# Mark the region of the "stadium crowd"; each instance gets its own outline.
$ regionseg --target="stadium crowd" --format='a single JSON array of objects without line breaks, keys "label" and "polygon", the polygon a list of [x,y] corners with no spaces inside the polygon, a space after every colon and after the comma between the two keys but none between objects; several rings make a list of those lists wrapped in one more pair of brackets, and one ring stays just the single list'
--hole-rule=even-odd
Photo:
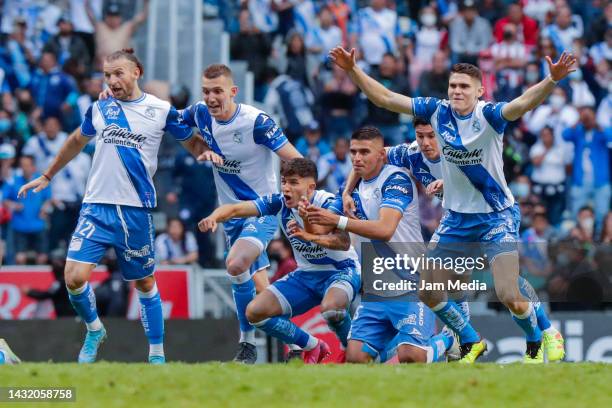
[{"label": "stadium crowd", "polygon": [[[554,59],[567,49],[578,57],[578,69],[558,85],[548,101],[506,129],[503,155],[505,175],[522,210],[521,235],[525,243],[523,267],[536,289],[546,289],[551,294],[564,291],[575,275],[595,274],[610,256],[610,247],[597,245],[612,242],[611,173],[612,125],[611,121],[612,3],[604,0],[400,0],[242,0],[238,1],[204,0],[205,18],[222,18],[230,35],[231,60],[246,60],[255,78],[255,102],[276,119],[299,152],[317,163],[320,187],[336,193],[351,169],[348,139],[355,128],[366,123],[380,128],[390,146],[415,139],[411,119],[377,107],[366,100],[343,71],[329,61],[327,54],[337,43],[356,50],[361,67],[390,89],[407,95],[446,98],[450,66],[458,61],[477,64],[483,72],[486,100],[508,101],[548,75],[545,55]],[[134,2],[91,0],[37,1],[5,0],[1,15],[0,72],[0,177],[2,200],[0,215],[4,264],[47,263],[51,251],[65,248],[77,219],[93,151],[90,147],[53,179],[50,189],[27,200],[17,198],[17,189],[45,169],[72,129],[78,127],[89,104],[96,100],[104,85],[99,63],[107,53],[128,46],[137,27],[146,21],[148,1],[136,2],[145,6],[134,11]],[[216,258],[215,237],[197,232],[196,223],[216,207],[210,163],[199,163],[169,138],[161,147],[156,185],[160,198],[157,218],[162,225],[155,245],[159,263],[184,263],[198,261],[204,266],[222,266],[222,260]],[[422,232],[428,240],[442,215],[440,200],[421,195]],[[178,110],[200,95],[190,95],[184,84],[170,84],[169,99]],[[271,256],[290,272],[289,247],[281,241],[270,246]],[[559,247],[572,248],[573,257],[556,257]],[[533,260],[550,259],[550,268],[533,267]],[[596,278],[605,293],[605,276]]]}]

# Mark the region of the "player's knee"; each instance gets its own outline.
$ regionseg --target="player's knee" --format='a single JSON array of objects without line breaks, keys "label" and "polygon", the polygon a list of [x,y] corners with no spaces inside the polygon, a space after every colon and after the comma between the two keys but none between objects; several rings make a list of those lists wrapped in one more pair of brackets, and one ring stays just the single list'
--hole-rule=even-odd
[{"label": "player's knee", "polygon": [[73,265],[75,264],[68,263],[64,270],[64,277],[66,285],[69,289],[74,290],[80,288],[84,285],[86,281],[80,272],[77,266]]},{"label": "player's knee", "polygon": [[156,282],[154,276],[150,276],[139,280],[135,282],[136,289],[137,289],[142,292],[146,293],[151,291],[154,287]]},{"label": "player's knee", "polygon": [[252,324],[256,324],[269,317],[264,306],[259,302],[255,301],[251,301],[247,306],[245,313],[247,320]]},{"label": "player's knee", "polygon": [[321,308],[321,314],[328,324],[338,323],[343,321],[347,315],[347,310],[343,308],[334,309],[332,308],[324,308],[322,303]]},{"label": "player's knee", "polygon": [[249,271],[250,265],[246,259],[237,255],[236,257],[228,258],[226,261],[226,267],[228,274],[232,276],[236,276],[240,275],[246,271]]},{"label": "player's knee", "polygon": [[352,350],[347,350],[346,355],[346,361],[347,363],[358,364],[365,364],[370,362],[371,358],[368,354],[363,352]]},{"label": "player's knee", "polygon": [[398,359],[400,363],[426,363],[427,359],[426,351],[417,347],[406,345],[398,347],[397,354]]},{"label": "player's knee", "polygon": [[496,290],[496,294],[500,302],[502,303],[512,310],[513,303],[517,303],[521,300],[520,298],[518,289],[514,291],[512,288],[504,287],[501,285],[497,285],[495,289]]}]

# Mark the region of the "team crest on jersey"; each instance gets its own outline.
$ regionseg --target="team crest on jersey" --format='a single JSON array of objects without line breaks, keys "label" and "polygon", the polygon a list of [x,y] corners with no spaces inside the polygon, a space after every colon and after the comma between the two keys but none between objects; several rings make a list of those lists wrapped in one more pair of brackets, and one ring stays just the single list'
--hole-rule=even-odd
[{"label": "team crest on jersey", "polygon": [[[154,118],[156,115],[155,109],[152,107],[148,107],[144,112],[146,116],[150,118]],[[180,116],[179,117],[180,119]]]},{"label": "team crest on jersey", "polygon": [[72,238],[69,245],[69,250],[72,251],[78,251],[81,249],[83,241],[83,239],[79,237],[72,237]]},{"label": "team crest on jersey", "polygon": [[381,197],[381,192],[379,188],[376,188],[373,193],[373,197],[377,200],[379,200]]},{"label": "team crest on jersey", "polygon": [[241,144],[243,141],[243,137],[241,133],[237,131],[233,133],[233,139],[234,143]]},{"label": "team crest on jersey", "polygon": [[480,132],[481,128],[481,125],[478,119],[476,117],[472,123],[472,130],[475,132]]}]

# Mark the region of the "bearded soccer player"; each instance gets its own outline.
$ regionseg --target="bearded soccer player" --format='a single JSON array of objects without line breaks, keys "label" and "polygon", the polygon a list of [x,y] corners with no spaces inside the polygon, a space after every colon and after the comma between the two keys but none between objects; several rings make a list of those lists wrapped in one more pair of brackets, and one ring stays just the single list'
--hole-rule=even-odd
[{"label": "bearded soccer player", "polygon": [[163,134],[167,131],[195,156],[220,162],[220,158],[209,151],[201,137],[192,137],[192,129],[181,123],[179,113],[166,102],[141,91],[137,82],[144,72],[143,67],[131,49],[111,53],[104,61],[104,79],[114,96],[94,103],[90,106],[80,127],[72,133],[42,176],[23,186],[17,194],[24,197],[31,188],[36,193],[47,187],[52,178],[94,138],[96,145],[79,219],[69,245],[65,270],[65,279],[71,303],[87,327],[87,334],[78,358],[79,363],[94,363],[99,347],[106,337],[106,331],[97,314],[95,295],[89,283],[92,271],[110,246],[115,249],[124,280],[134,281],[141,305],[141,318],[149,344],[149,363],[162,365],[165,361],[163,345],[164,327],[161,299],[155,282],[154,229],[150,210],[156,206],[156,194],[152,179],[157,167],[157,155]]},{"label": "bearded soccer player", "polygon": [[[443,205],[447,211],[432,239],[432,243],[448,248],[448,244],[481,243],[486,245],[486,252],[491,268],[498,297],[509,309],[515,321],[525,333],[527,345],[524,361],[528,363],[543,361],[542,336],[533,304],[521,295],[518,283],[519,270],[518,253],[507,244],[518,242],[518,209],[504,178],[502,157],[503,135],[506,124],[517,119],[543,102],[561,80],[571,73],[576,60],[571,54],[563,53],[555,64],[547,57],[550,75],[517,98],[508,103],[490,103],[479,100],[483,93],[482,74],[476,66],[463,63],[452,66],[448,89],[449,100],[425,97],[413,98],[392,92],[363,72],[356,63],[354,50],[349,51],[337,46],[330,53],[330,58],[344,70],[374,104],[396,112],[417,116],[430,121],[442,150],[442,175],[445,186]],[[486,343],[463,316],[457,303],[448,299],[444,291],[420,290],[420,297],[438,316],[443,322],[460,336],[462,363],[472,363],[486,351]],[[432,282],[437,270],[423,270],[422,278]]]},{"label": "bearded soccer player", "polygon": [[[202,79],[202,89],[204,100],[188,107],[181,113],[184,124],[197,128],[210,148],[224,160],[222,165],[215,165],[213,169],[216,188],[221,205],[253,200],[259,197],[277,193],[277,178],[273,164],[273,154],[284,160],[302,157],[268,114],[252,106],[235,102],[238,89],[234,82],[230,68],[221,64],[213,64],[205,69]],[[232,289],[240,330],[239,349],[233,361],[253,364],[257,357],[255,345],[254,328],[246,319],[245,310],[251,300],[268,285],[267,272],[269,262],[265,249],[279,226],[276,217],[268,215],[230,219],[223,223],[229,250],[226,260],[226,266]]]}]

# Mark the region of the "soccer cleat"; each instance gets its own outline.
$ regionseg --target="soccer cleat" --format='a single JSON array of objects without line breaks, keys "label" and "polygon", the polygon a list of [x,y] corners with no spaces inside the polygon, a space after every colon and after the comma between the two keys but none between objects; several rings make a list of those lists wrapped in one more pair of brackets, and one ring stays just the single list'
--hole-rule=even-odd
[{"label": "soccer cleat", "polygon": [[0,338],[0,360],[4,360],[0,364],[5,364],[9,365],[18,364],[22,361],[12,351],[7,343],[4,339]]},{"label": "soccer cleat", "polygon": [[245,364],[255,364],[257,357],[257,352],[256,347],[252,344],[245,342],[241,342],[239,345],[239,349],[236,355],[232,361]]},{"label": "soccer cleat", "polygon": [[445,325],[441,331],[447,333],[451,335],[453,339],[453,343],[449,349],[446,352],[447,362],[451,362],[460,360],[461,356],[460,341],[459,336]]},{"label": "soccer cleat", "polygon": [[155,365],[161,365],[165,364],[165,356],[161,355],[150,355],[148,359],[150,364]]},{"label": "soccer cleat", "polygon": [[90,331],[88,330],[85,338],[84,343],[80,351],[78,358],[78,362],[82,364],[93,363],[95,362],[99,346],[101,345],[106,338],[106,331],[103,326],[100,330],[94,331]]},{"label": "soccer cleat", "polygon": [[302,350],[300,349],[292,349],[291,351],[290,349],[286,356],[285,361],[287,363],[293,360],[302,359]]},{"label": "soccer cleat", "polygon": [[526,350],[523,361],[524,364],[544,364],[544,355],[543,351],[542,342],[538,341],[539,342],[527,342]]},{"label": "soccer cleat", "polygon": [[317,364],[321,362],[326,357],[332,353],[329,347],[324,341],[319,339],[317,345],[311,350],[305,350],[303,353],[303,359],[306,364]]},{"label": "soccer cleat", "polygon": [[565,356],[564,340],[561,334],[558,330],[554,329],[554,334],[550,334],[543,330],[543,344],[548,362],[562,361]]},{"label": "soccer cleat", "polygon": [[472,343],[465,343],[460,346],[461,352],[461,357],[458,363],[467,364],[472,364],[487,350],[487,346],[485,341],[481,339],[480,341]]}]

